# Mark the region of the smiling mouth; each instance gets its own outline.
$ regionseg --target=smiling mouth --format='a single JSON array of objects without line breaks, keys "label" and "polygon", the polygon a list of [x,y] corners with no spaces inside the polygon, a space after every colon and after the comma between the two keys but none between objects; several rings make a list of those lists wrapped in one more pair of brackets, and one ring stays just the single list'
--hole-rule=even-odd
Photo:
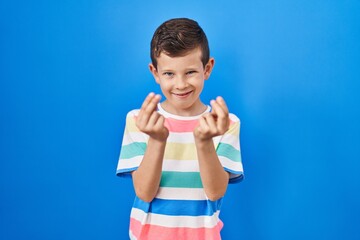
[{"label": "smiling mouth", "polygon": [[180,93],[172,93],[175,95],[179,97],[185,97],[189,95],[189,94],[193,92],[194,91],[188,91],[190,92]]}]

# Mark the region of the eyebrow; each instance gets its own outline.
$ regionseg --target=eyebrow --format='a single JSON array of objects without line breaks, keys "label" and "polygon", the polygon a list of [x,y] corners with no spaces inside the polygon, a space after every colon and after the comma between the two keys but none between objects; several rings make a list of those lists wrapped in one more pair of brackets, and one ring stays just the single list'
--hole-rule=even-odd
[{"label": "eyebrow", "polygon": [[174,72],[174,70],[168,69],[165,69],[161,70],[161,72]]},{"label": "eyebrow", "polygon": [[[200,68],[196,66],[189,66],[191,67],[187,67],[183,70],[186,71],[193,70],[197,70]],[[171,69],[164,68],[166,69],[162,69],[161,72],[175,72],[175,70]],[[160,71],[159,68],[158,71]]]}]

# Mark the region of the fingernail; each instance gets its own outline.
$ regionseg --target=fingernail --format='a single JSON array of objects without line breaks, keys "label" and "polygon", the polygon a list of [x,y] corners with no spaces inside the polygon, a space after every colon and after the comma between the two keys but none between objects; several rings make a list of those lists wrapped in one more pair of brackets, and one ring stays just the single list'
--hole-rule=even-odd
[{"label": "fingernail", "polygon": [[155,95],[152,91],[151,93],[150,91],[149,96],[154,96]]},{"label": "fingernail", "polygon": [[215,100],[211,100],[210,103],[211,105],[215,103]]}]

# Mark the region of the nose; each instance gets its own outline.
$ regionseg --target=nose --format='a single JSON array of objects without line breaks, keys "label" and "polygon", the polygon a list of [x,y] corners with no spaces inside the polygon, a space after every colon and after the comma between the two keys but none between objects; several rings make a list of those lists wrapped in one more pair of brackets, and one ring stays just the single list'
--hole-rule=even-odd
[{"label": "nose", "polygon": [[179,76],[180,77],[176,78],[176,82],[174,83],[177,85],[175,85],[177,89],[184,89],[186,88],[188,84],[187,83],[186,78]]}]

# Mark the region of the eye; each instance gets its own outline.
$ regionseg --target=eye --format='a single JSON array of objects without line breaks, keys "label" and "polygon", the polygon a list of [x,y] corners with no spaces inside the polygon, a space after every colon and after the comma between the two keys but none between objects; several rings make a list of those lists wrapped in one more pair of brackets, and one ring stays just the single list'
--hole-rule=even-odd
[{"label": "eye", "polygon": [[197,72],[193,70],[191,71],[189,71],[185,74],[190,75],[195,74]]},{"label": "eye", "polygon": [[171,72],[164,72],[162,75],[169,78],[175,75]]}]

